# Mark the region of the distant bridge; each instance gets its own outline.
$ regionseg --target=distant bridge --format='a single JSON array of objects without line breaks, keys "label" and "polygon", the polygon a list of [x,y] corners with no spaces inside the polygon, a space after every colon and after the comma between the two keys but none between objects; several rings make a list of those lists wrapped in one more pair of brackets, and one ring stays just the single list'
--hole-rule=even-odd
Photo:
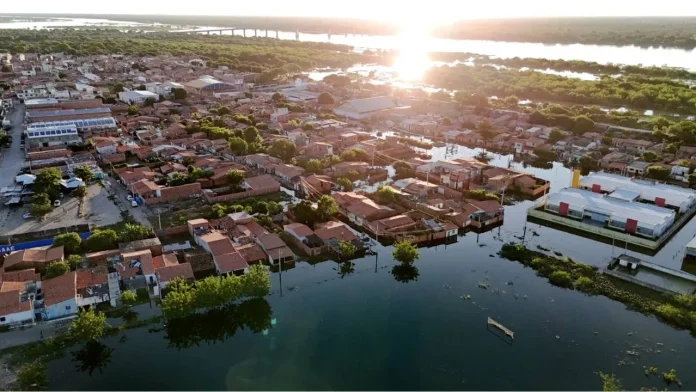
[{"label": "distant bridge", "polygon": [[[228,27],[224,28],[203,29],[195,30],[170,30],[171,33],[207,34],[208,35],[217,33],[221,35],[225,32],[230,32],[230,34],[234,35],[235,31],[242,31],[242,36],[247,37],[247,30],[253,30],[254,32],[253,37],[258,37],[260,36],[259,32],[265,32],[265,37],[269,38],[269,32],[275,32],[275,38],[279,39],[279,30],[249,28],[233,27]],[[296,30],[295,35],[297,40],[299,40],[299,34],[327,34],[329,39],[331,38],[331,31],[323,31],[301,30]]]}]

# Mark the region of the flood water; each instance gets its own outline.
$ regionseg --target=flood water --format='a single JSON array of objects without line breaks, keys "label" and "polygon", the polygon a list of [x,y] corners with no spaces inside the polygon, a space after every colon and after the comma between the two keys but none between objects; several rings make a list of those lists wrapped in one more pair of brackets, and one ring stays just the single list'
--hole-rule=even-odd
[{"label": "flood water", "polygon": [[[604,265],[611,255],[612,246],[526,222],[526,211],[532,201],[506,207],[504,226],[483,234],[468,233],[453,244],[421,248],[415,271],[396,268],[389,247],[378,246],[378,255],[354,260],[353,272],[344,275],[333,261],[311,265],[301,262],[295,268],[273,276],[273,293],[256,308],[257,330],[235,327],[236,311],[184,325],[158,326],[127,331],[123,336],[106,339],[103,344],[114,350],[102,371],[83,372],[69,355],[48,365],[50,389],[182,389],[396,389],[595,390],[602,387],[596,371],[616,373],[629,391],[647,387],[665,388],[661,377],[645,377],[643,367],[656,366],[661,372],[674,368],[687,390],[696,386],[696,340],[686,331],[679,331],[651,317],[628,310],[620,303],[601,297],[592,297],[552,286],[532,270],[496,256],[503,242],[520,241],[526,224],[525,244],[531,248],[541,245],[590,264]],[[696,232],[696,219],[654,257],[635,255],[674,268],[677,264],[673,257]],[[571,173],[559,163],[548,169],[525,168],[537,176],[552,181],[553,190],[568,185]],[[429,150],[435,159],[475,156],[479,150],[452,146]],[[486,319],[490,316],[515,332],[514,342],[487,328]],[[511,156],[496,155],[491,164],[507,166]],[[216,341],[196,341],[198,336],[216,336]],[[488,289],[477,288],[478,283],[489,284]],[[633,349],[639,356],[626,354]]]}]

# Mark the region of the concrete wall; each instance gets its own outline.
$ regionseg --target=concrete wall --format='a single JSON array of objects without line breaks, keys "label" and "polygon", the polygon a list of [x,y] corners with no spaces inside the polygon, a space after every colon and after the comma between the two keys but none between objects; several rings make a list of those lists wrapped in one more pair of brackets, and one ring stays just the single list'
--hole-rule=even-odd
[{"label": "concrete wall", "polygon": [[4,321],[0,321],[0,325],[8,325],[19,324],[24,322],[28,322],[32,320],[34,316],[33,309],[23,312],[19,312],[2,316],[0,316],[0,320],[4,318]]},{"label": "concrete wall", "polygon": [[42,311],[42,315],[44,319],[48,320],[67,316],[78,313],[78,306],[76,298],[73,298],[47,307]]}]

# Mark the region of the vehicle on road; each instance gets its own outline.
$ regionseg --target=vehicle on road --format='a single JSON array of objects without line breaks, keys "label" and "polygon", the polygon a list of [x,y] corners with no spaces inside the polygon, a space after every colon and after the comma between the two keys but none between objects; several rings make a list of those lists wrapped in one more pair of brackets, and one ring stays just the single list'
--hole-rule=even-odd
[{"label": "vehicle on road", "polygon": [[61,201],[59,200],[55,200],[53,204],[54,207],[59,207],[61,205]]},{"label": "vehicle on road", "polygon": [[126,194],[126,198],[128,201],[132,201],[133,199],[132,195],[128,194],[127,196]]},{"label": "vehicle on road", "polygon": [[138,203],[134,200],[131,201],[131,206],[134,207],[138,207]]},{"label": "vehicle on road", "polygon": [[23,219],[30,219],[32,218],[32,214],[29,212],[27,212],[23,214]]}]

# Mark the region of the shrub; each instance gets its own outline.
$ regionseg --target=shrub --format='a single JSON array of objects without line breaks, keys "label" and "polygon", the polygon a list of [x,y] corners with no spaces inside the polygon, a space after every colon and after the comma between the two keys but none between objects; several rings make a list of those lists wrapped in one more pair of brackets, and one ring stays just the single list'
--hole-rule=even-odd
[{"label": "shrub", "polygon": [[563,271],[554,271],[549,277],[549,281],[553,284],[557,286],[564,287],[572,287],[572,281],[570,276],[567,272]]},{"label": "shrub", "polygon": [[663,371],[663,378],[666,383],[670,384],[678,379],[677,378],[677,377],[675,369],[671,369],[669,372],[665,373]]},{"label": "shrub", "polygon": [[593,281],[593,280],[589,278],[584,276],[580,276],[575,282],[575,286],[577,289],[581,291],[588,292],[592,291],[594,282]]},{"label": "shrub", "polygon": [[44,278],[49,279],[57,277],[65,274],[70,271],[70,267],[66,261],[55,261],[50,263],[46,266],[46,270]]},{"label": "shrub", "polygon": [[123,291],[121,295],[121,299],[123,303],[123,304],[130,305],[136,303],[137,299],[137,298],[136,294],[131,291]]}]

